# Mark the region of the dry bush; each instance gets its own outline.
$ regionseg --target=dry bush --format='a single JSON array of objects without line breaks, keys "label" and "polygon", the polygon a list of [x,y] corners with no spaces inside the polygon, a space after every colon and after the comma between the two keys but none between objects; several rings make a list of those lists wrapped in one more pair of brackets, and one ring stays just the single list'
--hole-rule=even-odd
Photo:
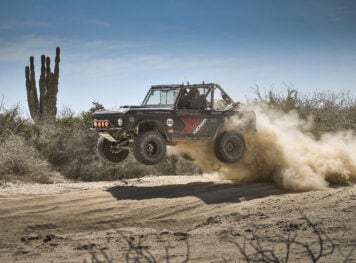
[{"label": "dry bush", "polygon": [[351,92],[341,92],[337,93],[324,91],[320,92],[316,91],[310,94],[300,94],[294,89],[286,85],[286,94],[276,92],[272,90],[262,93],[258,86],[255,89],[256,99],[254,99],[254,103],[260,103],[265,104],[275,109],[281,110],[285,112],[289,112],[293,110],[297,111],[300,117],[304,119],[312,117],[314,119],[312,132],[316,135],[320,136],[322,133],[344,129],[356,130],[356,98]]},{"label": "dry bush", "polygon": [[317,224],[312,222],[306,215],[301,212],[302,216],[299,223],[289,223],[287,236],[276,237],[272,238],[270,234],[266,234],[265,226],[254,225],[249,230],[250,236],[243,236],[243,241],[237,241],[235,236],[230,237],[227,241],[235,245],[239,253],[245,262],[273,262],[277,263],[296,262],[337,262],[353,262],[353,255],[356,245],[349,246],[346,253],[342,251],[340,246],[338,246],[338,241],[331,238],[326,232],[319,228]]},{"label": "dry bush", "polygon": [[5,181],[23,181],[28,182],[51,183],[54,172],[51,171],[51,168],[47,161],[42,158],[38,152],[28,140],[28,139],[33,137],[36,132],[31,123],[27,120],[21,117],[20,107],[17,105],[10,109],[5,108],[2,100],[0,103],[0,180]]},{"label": "dry bush", "polygon": [[33,134],[32,126],[30,122],[27,120],[21,117],[21,110],[19,105],[17,105],[9,109],[5,109],[3,101],[1,102],[0,103],[0,138],[3,139],[8,136],[11,135],[15,134],[19,134],[26,138],[30,138]]},{"label": "dry bush", "polygon": [[[228,235],[221,237],[221,242],[227,242],[233,244],[236,249],[236,254],[227,259],[223,256],[221,259],[217,257],[209,262],[266,262],[282,263],[293,262],[354,262],[356,249],[356,244],[351,244],[346,247],[340,246],[339,241],[332,238],[315,223],[302,213],[302,217],[298,219],[298,222],[286,222],[285,229],[288,234],[285,236],[281,236],[275,233],[271,237],[270,233],[266,233],[266,225],[253,225],[243,228],[239,227],[236,231],[229,232],[232,228],[223,231]],[[152,236],[148,235],[134,233],[127,231],[117,230],[116,244],[118,244],[118,251],[113,251],[100,248],[90,247],[89,252],[92,262],[123,262],[120,257],[124,257],[126,262],[145,262],[149,263],[162,262],[190,262],[194,252],[191,247],[191,240],[189,240],[189,233],[183,232],[172,232],[167,240],[161,237],[156,241],[157,246],[152,246]],[[179,246],[183,248],[180,253],[174,252],[171,249]],[[169,240],[176,241],[174,245]],[[245,235],[240,233],[248,233]]]},{"label": "dry bush", "polygon": [[0,142],[0,179],[6,181],[20,180],[21,181],[44,183],[51,183],[53,173],[50,168],[47,162],[41,158],[39,154],[35,148],[27,143],[23,137],[16,135],[11,135],[5,138],[7,139],[2,138]]},{"label": "dry bush", "polygon": [[200,172],[199,168],[192,162],[187,161],[176,155],[168,155],[160,164],[153,166],[148,166],[138,163],[131,154],[125,161],[118,164],[107,162],[98,156],[96,147],[98,136],[96,132],[92,131],[83,124],[81,119],[77,117],[66,117],[66,119],[59,119],[57,123],[43,125],[38,127],[39,134],[33,141],[36,147],[47,160],[67,178],[76,180],[91,181],[116,180],[142,177],[148,175],[166,175],[189,174],[195,174]]},{"label": "dry bush", "polygon": [[305,95],[301,98],[297,109],[301,117],[307,118],[309,115],[313,116],[314,122],[314,128],[319,134],[340,129],[349,129],[356,130],[356,98],[349,92],[345,93],[343,92],[337,93],[316,92],[308,96]]},{"label": "dry bush", "polygon": [[96,147],[97,135],[89,130],[81,128],[80,126],[64,127],[58,123],[56,124],[47,124],[39,127],[39,134],[34,141],[34,143],[39,151],[51,164],[67,178],[76,180],[95,181],[120,179],[122,176],[117,166],[102,163],[96,152]]}]

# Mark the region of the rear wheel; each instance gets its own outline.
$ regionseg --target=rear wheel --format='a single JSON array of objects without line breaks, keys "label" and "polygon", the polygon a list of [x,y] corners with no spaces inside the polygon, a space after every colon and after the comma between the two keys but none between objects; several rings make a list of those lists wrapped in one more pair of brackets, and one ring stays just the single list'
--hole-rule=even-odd
[{"label": "rear wheel", "polygon": [[227,131],[219,135],[215,141],[214,148],[215,154],[218,159],[223,162],[228,163],[233,163],[238,161],[243,157],[245,150],[245,143],[243,137],[240,133],[233,131]]},{"label": "rear wheel", "polygon": [[153,165],[158,163],[162,161],[165,156],[166,152],[166,142],[164,138],[158,133],[154,131],[145,131],[138,135],[134,143],[133,149],[133,153],[137,161],[147,165]]},{"label": "rear wheel", "polygon": [[111,142],[108,140],[102,137],[100,137],[98,141],[97,147],[99,155],[106,160],[117,163],[122,161],[126,159],[129,153],[130,152],[126,149],[120,149],[120,148],[116,146],[121,142]]}]

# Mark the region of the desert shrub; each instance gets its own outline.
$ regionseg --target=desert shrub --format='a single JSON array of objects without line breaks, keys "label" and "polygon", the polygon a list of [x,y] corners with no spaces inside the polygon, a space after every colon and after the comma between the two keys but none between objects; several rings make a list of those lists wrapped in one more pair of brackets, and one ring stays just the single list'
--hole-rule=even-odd
[{"label": "desert shrub", "polygon": [[314,120],[314,128],[319,134],[330,131],[334,131],[340,129],[351,129],[356,130],[356,98],[350,93],[343,93],[345,92],[336,93],[316,92],[308,96],[301,97],[299,104],[297,109],[300,115],[305,118],[309,115],[313,116]]},{"label": "desert shrub", "polygon": [[312,132],[318,136],[326,132],[335,131],[341,129],[349,129],[356,130],[356,99],[352,93],[348,92],[341,92],[337,93],[333,92],[318,91],[308,94],[300,94],[294,89],[287,86],[286,89],[286,93],[278,93],[272,90],[262,93],[258,87],[255,88],[256,97],[253,102],[259,104],[264,104],[270,107],[284,112],[297,111],[300,117],[304,119],[312,117],[313,119],[313,125]]},{"label": "desert shrub", "polygon": [[19,105],[17,105],[9,109],[5,108],[2,102],[0,102],[0,139],[4,140],[3,139],[10,135],[16,134],[20,134],[26,138],[28,138],[32,137],[34,132],[36,132],[32,129],[32,125],[30,121],[25,119],[21,116],[21,109]]},{"label": "desert shrub", "polygon": [[89,130],[81,127],[59,127],[55,125],[48,125],[41,128],[41,134],[38,140],[38,148],[51,163],[55,167],[66,177],[71,179],[89,181],[114,180],[126,178],[136,178],[151,174],[160,175],[167,175],[178,174],[184,170],[178,167],[185,167],[187,173],[190,166],[190,172],[196,173],[197,168],[195,164],[191,163],[187,165],[182,164],[182,162],[187,162],[176,156],[169,156],[159,164],[154,166],[148,166],[138,163],[131,154],[125,161],[118,164],[107,162],[99,157],[96,148],[98,136],[95,132]]},{"label": "desert shrub", "polygon": [[175,153],[174,154],[170,154],[166,156],[166,157],[162,162],[155,166],[156,170],[156,173],[162,175],[188,175],[201,174],[202,172],[195,162],[189,161],[186,160],[179,155]]},{"label": "desert shrub", "polygon": [[32,182],[45,183],[52,183],[52,175],[54,174],[51,169],[46,160],[44,160],[33,146],[29,145],[27,141],[22,137],[18,135],[9,135],[7,138],[0,141],[0,180],[11,181],[16,180]]},{"label": "desert shrub", "polygon": [[0,136],[5,137],[3,136],[7,136],[11,134],[17,133],[19,129],[22,124],[22,120],[20,119],[19,108],[20,107],[16,106],[15,107],[9,110],[7,110],[3,108],[0,110]]},{"label": "desert shrub", "polygon": [[24,119],[21,115],[21,108],[17,105],[9,109],[5,109],[3,101],[0,104],[0,181],[23,181],[32,182],[51,183],[54,174],[52,171],[50,166],[46,160],[39,155],[38,151],[33,146],[29,140],[31,138],[36,134],[36,129],[29,120]]}]

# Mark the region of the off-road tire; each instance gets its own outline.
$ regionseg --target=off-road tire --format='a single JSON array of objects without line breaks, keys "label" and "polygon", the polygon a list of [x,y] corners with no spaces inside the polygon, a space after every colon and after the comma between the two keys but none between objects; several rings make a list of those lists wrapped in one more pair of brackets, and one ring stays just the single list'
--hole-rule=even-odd
[{"label": "off-road tire", "polygon": [[245,143],[243,137],[240,133],[233,131],[226,131],[219,135],[216,139],[214,145],[214,151],[217,158],[221,161],[227,163],[234,163],[240,161],[243,156],[245,152],[246,146],[245,148]]},{"label": "off-road tire", "polygon": [[114,149],[115,143],[111,142],[108,140],[102,137],[101,136],[98,140],[97,147],[99,155],[106,160],[111,162],[118,163],[126,159],[129,153],[129,151],[125,149],[121,150]]},{"label": "off-road tire", "polygon": [[133,149],[133,153],[136,160],[146,165],[153,165],[157,164],[162,161],[165,156],[166,152],[166,142],[164,138],[158,133],[154,131],[145,131],[138,135],[134,142]]}]

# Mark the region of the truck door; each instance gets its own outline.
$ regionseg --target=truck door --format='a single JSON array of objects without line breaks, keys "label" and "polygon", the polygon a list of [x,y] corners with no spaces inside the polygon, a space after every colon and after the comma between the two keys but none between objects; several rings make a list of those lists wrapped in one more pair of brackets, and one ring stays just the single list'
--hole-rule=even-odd
[{"label": "truck door", "polygon": [[209,114],[204,110],[186,109],[180,109],[176,111],[175,122],[175,127],[174,138],[178,140],[191,139],[207,139],[209,136]]},{"label": "truck door", "polygon": [[173,135],[174,139],[179,140],[190,140],[195,139],[200,140],[209,139],[209,124],[210,120],[211,110],[208,106],[207,96],[209,96],[208,89],[206,88],[190,87],[186,92],[180,99],[180,101],[177,105],[175,116],[174,134]]}]

